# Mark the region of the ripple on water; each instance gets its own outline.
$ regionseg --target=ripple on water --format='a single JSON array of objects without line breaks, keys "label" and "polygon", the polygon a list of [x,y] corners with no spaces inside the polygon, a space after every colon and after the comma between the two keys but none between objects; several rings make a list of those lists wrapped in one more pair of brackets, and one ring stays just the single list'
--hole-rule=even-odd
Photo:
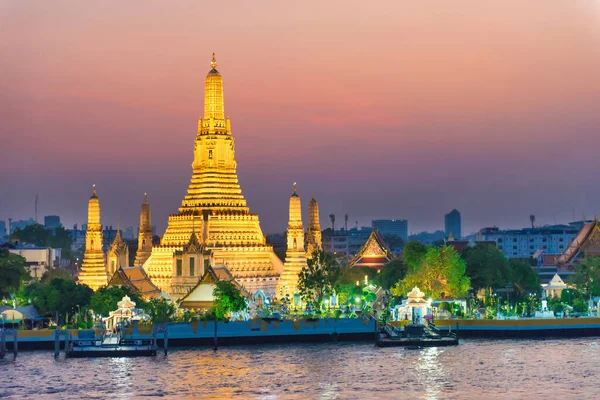
[{"label": "ripple on water", "polygon": [[436,399],[505,398],[595,398],[600,382],[600,348],[597,337],[593,339],[500,341],[466,340],[457,347],[414,350],[395,348],[379,349],[370,344],[354,344],[350,343],[249,346],[222,348],[215,352],[210,349],[176,349],[166,357],[146,358],[82,359],[54,360],[50,352],[22,352],[16,362],[0,360],[0,397],[73,398],[122,398],[150,396],[188,398],[206,397],[229,398],[233,397],[258,398],[298,397],[307,398],[355,398],[359,397],[382,398],[402,397]]}]

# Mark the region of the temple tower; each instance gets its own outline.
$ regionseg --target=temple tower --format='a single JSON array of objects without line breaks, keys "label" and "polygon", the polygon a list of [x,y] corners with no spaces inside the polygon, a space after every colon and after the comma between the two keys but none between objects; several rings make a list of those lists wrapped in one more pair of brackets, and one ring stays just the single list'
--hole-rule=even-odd
[{"label": "temple tower", "polygon": [[303,267],[307,265],[304,247],[304,232],[301,215],[301,200],[297,193],[296,184],[294,182],[294,191],[289,202],[289,219],[287,233],[287,248],[284,269],[281,275],[278,287],[277,294],[278,298],[284,298],[286,294],[292,297],[297,290],[298,276]]},{"label": "temple tower", "polygon": [[93,193],[88,204],[88,221],[86,233],[86,244],[81,271],[79,273],[79,282],[87,285],[95,290],[107,284],[107,273],[104,255],[102,247],[103,246],[102,227],[100,221],[100,206],[96,191],[95,185],[93,185]]},{"label": "temple tower", "polygon": [[152,248],[152,252],[144,267],[152,281],[160,288],[174,294],[171,290],[176,263],[175,254],[183,251],[195,229],[198,240],[206,251],[210,251],[215,262],[226,266],[238,282],[250,292],[260,289],[269,294],[275,295],[275,290],[283,265],[266,241],[261,229],[258,216],[250,212],[238,182],[234,140],[229,119],[224,115],[223,82],[213,53],[211,68],[205,80],[204,116],[199,119],[194,145],[191,181],[178,213],[169,215],[168,225],[159,245]]},{"label": "temple tower", "polygon": [[110,277],[120,268],[129,266],[129,247],[122,238],[119,227],[118,226],[116,236],[108,252],[107,257],[107,268],[108,276]]},{"label": "temple tower", "polygon": [[308,219],[307,242],[307,248],[306,254],[307,258],[311,258],[314,251],[322,249],[322,234],[320,226],[319,211],[318,205],[315,199],[313,193],[308,209]]},{"label": "temple tower", "polygon": [[152,249],[152,239],[151,216],[150,206],[148,202],[147,194],[144,192],[144,201],[141,207],[140,218],[140,223],[138,237],[138,247],[134,263],[134,266],[142,266],[150,256]]}]

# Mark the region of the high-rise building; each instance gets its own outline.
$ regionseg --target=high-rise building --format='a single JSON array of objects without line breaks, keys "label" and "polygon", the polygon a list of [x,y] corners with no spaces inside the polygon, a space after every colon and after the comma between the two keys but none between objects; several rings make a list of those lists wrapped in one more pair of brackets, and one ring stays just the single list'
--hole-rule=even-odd
[{"label": "high-rise building", "polygon": [[152,239],[151,216],[150,205],[149,205],[146,192],[144,194],[144,201],[141,207],[140,218],[140,224],[138,236],[138,247],[134,263],[135,266],[142,266],[150,256],[152,249]]},{"label": "high-rise building", "polygon": [[408,239],[408,221],[404,219],[393,219],[389,220],[372,220],[372,228],[376,229],[382,236],[389,235],[395,235],[401,238],[405,241],[409,240]]},{"label": "high-rise building", "polygon": [[7,237],[6,221],[0,221],[0,243],[2,243],[5,237]]},{"label": "high-rise building", "polygon": [[287,248],[284,267],[277,288],[277,296],[283,299],[286,295],[293,296],[297,290],[298,276],[302,269],[307,265],[307,261],[304,246],[304,232],[301,215],[301,201],[296,189],[296,184],[294,184],[294,191],[289,200],[289,219],[287,233]]},{"label": "high-rise building", "polygon": [[322,249],[322,234],[320,226],[319,214],[319,210],[318,205],[315,199],[313,194],[311,201],[309,202],[308,215],[307,243],[306,255],[309,259],[314,251]]},{"label": "high-rise building", "polygon": [[451,234],[455,239],[462,239],[461,217],[460,212],[454,209],[445,215],[445,233],[448,238]]},{"label": "high-rise building", "polygon": [[88,205],[88,220],[86,232],[86,243],[82,267],[79,273],[79,282],[87,285],[94,290],[106,285],[108,280],[103,249],[103,240],[102,227],[100,221],[100,206],[96,191],[95,184]]},{"label": "high-rise building", "polygon": [[49,215],[44,217],[44,225],[45,229],[55,229],[61,226],[60,217],[60,216],[53,215]]},{"label": "high-rise building", "polygon": [[224,114],[223,85],[222,75],[216,69],[217,64],[213,54],[211,69],[205,79],[204,116],[199,119],[193,152],[192,177],[185,197],[178,212],[169,216],[168,225],[159,245],[153,247],[151,255],[143,266],[151,280],[162,290],[169,292],[176,269],[175,256],[185,248],[195,231],[202,248],[211,252],[214,263],[225,264],[237,281],[252,293],[259,289],[263,290],[267,296],[276,294],[276,286],[284,265],[268,245],[260,227],[258,215],[250,212],[238,181],[234,141],[229,118]]}]

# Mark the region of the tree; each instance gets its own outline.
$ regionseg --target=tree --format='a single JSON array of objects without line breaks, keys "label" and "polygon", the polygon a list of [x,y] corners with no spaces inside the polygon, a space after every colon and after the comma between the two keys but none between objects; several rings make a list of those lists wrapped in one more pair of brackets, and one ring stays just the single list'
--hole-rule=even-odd
[{"label": "tree", "polygon": [[480,243],[472,247],[468,247],[462,252],[462,256],[465,260],[466,264],[466,273],[470,278],[472,287],[476,293],[481,289],[494,289],[504,287],[511,282],[511,268],[508,261],[502,252],[494,245]]},{"label": "tree", "polygon": [[160,299],[152,299],[146,303],[145,310],[150,317],[153,323],[159,323],[172,321],[174,317],[176,310],[175,304],[168,302],[166,299],[162,298]]},{"label": "tree", "polygon": [[411,241],[404,247],[403,254],[403,259],[405,264],[412,270],[421,268],[423,261],[424,261],[427,249],[424,245],[416,241]]},{"label": "tree", "polygon": [[69,272],[66,270],[61,268],[49,267],[44,273],[41,278],[42,283],[49,283],[52,279],[57,278],[61,278],[67,280],[74,280],[73,275]]},{"label": "tree", "polygon": [[18,290],[22,281],[28,279],[29,275],[25,267],[26,265],[26,260],[21,256],[11,253],[6,249],[0,249],[0,300],[9,297],[11,293]]},{"label": "tree", "polygon": [[445,297],[459,298],[465,296],[470,286],[470,279],[465,275],[466,269],[465,262],[451,245],[442,247],[428,247],[424,258],[420,266],[416,265],[407,273],[406,277],[395,286],[392,291],[395,295],[408,293],[415,285],[422,290],[429,296],[436,298]]},{"label": "tree", "polygon": [[575,274],[573,278],[573,282],[579,291],[585,293],[587,297],[600,295],[600,257],[593,257],[589,256],[584,258],[575,269]]},{"label": "tree", "polygon": [[538,274],[536,273],[528,262],[524,260],[515,259],[511,259],[509,263],[511,270],[512,282],[515,290],[520,297],[525,297],[528,293],[533,292],[538,293],[540,290],[540,286]]},{"label": "tree", "polygon": [[43,225],[39,224],[32,224],[27,226],[23,229],[17,228],[10,236],[11,240],[16,240],[20,242],[29,243],[33,244],[37,246],[46,246],[49,235],[50,237],[50,232],[45,229]]},{"label": "tree", "polygon": [[399,249],[403,247],[405,243],[405,242],[400,236],[393,234],[385,234],[387,235],[383,235],[383,239],[389,248],[393,251],[395,250],[393,249]]},{"label": "tree", "polygon": [[213,308],[214,313],[217,320],[223,320],[230,316],[231,313],[244,311],[247,306],[246,300],[236,285],[232,282],[228,280],[219,280],[216,284],[213,294],[214,297]]},{"label": "tree", "polygon": [[111,311],[115,311],[118,307],[118,302],[122,300],[125,295],[129,296],[132,301],[135,302],[137,308],[143,309],[146,305],[144,301],[137,292],[132,291],[131,289],[125,286],[107,286],[99,289],[92,295],[90,303],[91,307],[97,315],[98,314],[107,317]]},{"label": "tree", "polygon": [[406,275],[408,271],[408,266],[401,260],[397,259],[389,262],[384,265],[379,274],[377,274],[375,278],[375,282],[385,290],[389,290],[399,281],[403,279]]},{"label": "tree", "polygon": [[339,273],[339,269],[335,260],[332,255],[321,250],[317,250],[313,254],[311,259],[307,260],[307,266],[303,267],[299,275],[298,288],[300,294],[303,300],[307,303],[313,303],[316,309],[320,310],[322,302],[325,298],[333,293],[333,289]]},{"label": "tree", "polygon": [[74,282],[76,281],[59,278],[53,278],[49,283],[35,282],[29,285],[25,289],[25,293],[40,314],[45,315],[52,316],[56,313],[66,321],[69,315],[86,308],[90,305],[91,298],[93,290],[86,285]]}]

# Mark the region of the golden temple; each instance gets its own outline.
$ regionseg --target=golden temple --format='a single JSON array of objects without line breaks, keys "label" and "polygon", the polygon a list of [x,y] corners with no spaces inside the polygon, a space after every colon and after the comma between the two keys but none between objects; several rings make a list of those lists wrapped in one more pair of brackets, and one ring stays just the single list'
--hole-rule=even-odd
[{"label": "golden temple", "polygon": [[[191,179],[187,192],[177,213],[169,215],[167,229],[158,246],[154,246],[150,255],[143,266],[151,280],[162,290],[169,292],[173,298],[181,298],[183,288],[172,290],[173,281],[178,272],[177,254],[181,254],[196,238],[200,249],[194,249],[198,256],[203,255],[203,264],[211,259],[216,263],[225,264],[236,280],[251,292],[260,289],[273,295],[284,266],[267,243],[260,227],[258,215],[250,212],[238,182],[234,142],[229,117],[225,118],[222,77],[216,68],[217,64],[213,53],[211,68],[205,80],[204,116],[199,119],[197,133],[195,137]],[[198,274],[203,275],[205,268],[194,268],[196,283]]]},{"label": "golden temple", "polygon": [[292,296],[297,292],[298,276],[301,271],[307,264],[306,256],[304,248],[304,233],[301,215],[301,200],[297,193],[296,183],[294,183],[294,190],[289,201],[289,219],[287,233],[287,248],[284,267],[277,289],[277,296],[282,299],[287,295]]},{"label": "golden temple", "polygon": [[100,204],[97,196],[95,184],[93,187],[93,192],[88,203],[88,222],[86,232],[86,243],[82,266],[78,279],[82,283],[87,285],[94,290],[106,285],[108,278],[103,249],[102,226],[100,222]]}]

